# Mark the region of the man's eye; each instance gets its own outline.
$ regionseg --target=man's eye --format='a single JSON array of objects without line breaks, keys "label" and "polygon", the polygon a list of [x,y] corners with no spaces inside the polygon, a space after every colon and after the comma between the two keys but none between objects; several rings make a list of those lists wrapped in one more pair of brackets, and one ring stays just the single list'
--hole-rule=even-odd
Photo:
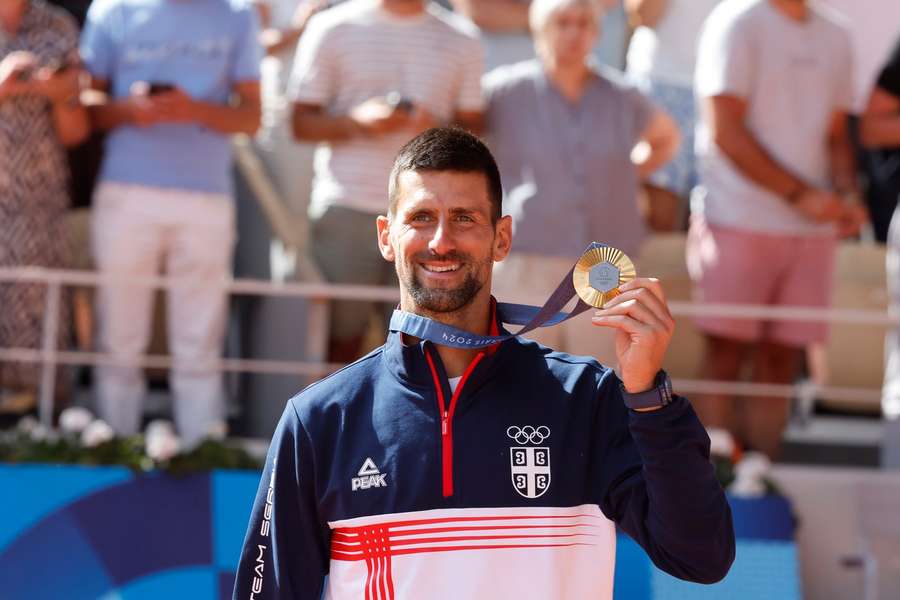
[{"label": "man's eye", "polygon": [[458,221],[467,222],[474,222],[474,219],[469,215],[458,215],[457,218]]},{"label": "man's eye", "polygon": [[411,221],[423,222],[431,220],[431,216],[429,214],[425,213],[417,213],[419,214],[415,214],[412,218]]}]

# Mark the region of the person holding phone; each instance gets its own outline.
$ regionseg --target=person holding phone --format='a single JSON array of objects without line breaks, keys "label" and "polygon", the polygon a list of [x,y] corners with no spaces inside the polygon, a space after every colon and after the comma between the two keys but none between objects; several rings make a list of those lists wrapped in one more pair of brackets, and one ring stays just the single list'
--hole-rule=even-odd
[{"label": "person holding phone", "polygon": [[[58,268],[66,265],[68,246],[63,215],[69,206],[68,173],[65,147],[79,143],[88,133],[88,119],[78,100],[77,25],[66,13],[39,0],[8,0],[0,4],[0,267],[36,266]],[[0,347],[40,348],[45,288],[38,284],[3,283],[0,287]],[[34,407],[40,366],[16,363],[0,363],[0,412],[22,413]],[[65,302],[60,322],[59,340],[67,340],[69,329],[68,306]],[[60,378],[58,393],[65,393],[64,378]]]},{"label": "person holding phone", "polygon": [[[483,52],[475,27],[433,2],[422,0],[349,0],[313,16],[301,38],[287,95],[293,104],[293,132],[297,140],[317,143],[312,192],[308,211],[311,224],[312,253],[326,279],[331,282],[376,285],[391,283],[395,276],[372,244],[364,243],[371,229],[373,216],[381,210],[384,194],[384,179],[390,171],[392,159],[402,145],[421,131],[436,125],[454,123],[476,132],[481,126],[483,100],[479,81],[483,71]],[[333,362],[349,362],[360,355],[365,334],[376,306],[371,303],[356,301],[333,302],[329,359]]]},{"label": "person holding phone", "polygon": [[[225,401],[220,373],[188,369],[219,358],[224,335],[228,301],[221,284],[230,276],[235,224],[232,198],[230,134],[253,134],[259,126],[259,29],[255,10],[241,1],[199,0],[189,2],[98,0],[90,7],[80,49],[91,78],[94,96],[88,106],[94,127],[109,132],[99,183],[94,196],[92,249],[100,272],[114,277],[153,276],[162,264],[166,274],[184,282],[168,290],[169,346],[176,362],[171,374],[176,426],[189,447],[207,436],[225,434]],[[99,289],[100,349],[124,360],[144,353],[149,340],[154,290],[147,287],[115,285]],[[104,366],[96,372],[99,413],[121,434],[131,434],[139,428],[144,384],[141,369],[130,366]]]}]

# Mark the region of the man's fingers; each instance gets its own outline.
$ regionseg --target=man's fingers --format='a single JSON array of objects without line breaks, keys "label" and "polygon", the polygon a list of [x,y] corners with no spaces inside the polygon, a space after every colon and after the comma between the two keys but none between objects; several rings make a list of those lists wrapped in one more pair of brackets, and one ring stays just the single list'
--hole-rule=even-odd
[{"label": "man's fingers", "polygon": [[592,318],[592,324],[596,326],[610,327],[624,331],[629,334],[639,333],[644,334],[650,333],[651,327],[627,315],[603,315]]},{"label": "man's fingers", "polygon": [[674,325],[674,321],[667,307],[652,291],[647,288],[639,288],[626,291],[615,297],[604,306],[604,310],[609,309],[629,301],[636,301],[647,307],[656,317],[660,321],[666,324],[667,328]]},{"label": "man's fingers", "polygon": [[666,305],[667,302],[664,291],[659,279],[655,278],[636,278],[624,284],[619,288],[620,292],[624,292],[643,287],[650,290],[659,300],[662,304]]},{"label": "man's fingers", "polygon": [[665,321],[659,318],[645,305],[636,300],[630,300],[616,306],[599,311],[593,319],[600,319],[607,316],[627,316],[642,324],[647,326],[653,330],[660,331],[668,333],[669,327]]},{"label": "man's fingers", "polygon": [[[661,284],[657,278],[637,278],[620,286],[620,294],[608,303],[607,307],[614,306],[620,302],[623,302],[633,298],[641,298],[647,302],[663,322],[667,323],[670,329],[674,329],[674,318],[669,310],[666,298]],[[649,295],[647,292],[639,293],[641,289],[649,291]]]}]

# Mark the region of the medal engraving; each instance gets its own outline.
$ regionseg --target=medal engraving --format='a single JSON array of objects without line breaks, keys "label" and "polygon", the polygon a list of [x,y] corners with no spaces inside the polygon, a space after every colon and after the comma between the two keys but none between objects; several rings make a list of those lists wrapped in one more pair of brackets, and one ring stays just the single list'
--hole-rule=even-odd
[{"label": "medal engraving", "polygon": [[608,262],[605,262],[595,266],[590,270],[589,277],[589,283],[592,288],[603,293],[607,293],[618,287],[620,273],[618,269]]},{"label": "medal engraving", "polygon": [[631,260],[620,250],[594,242],[579,260],[574,269],[572,278],[575,290],[579,297],[586,303],[597,308],[601,308],[610,300],[618,295],[620,286],[636,277],[635,268]]}]

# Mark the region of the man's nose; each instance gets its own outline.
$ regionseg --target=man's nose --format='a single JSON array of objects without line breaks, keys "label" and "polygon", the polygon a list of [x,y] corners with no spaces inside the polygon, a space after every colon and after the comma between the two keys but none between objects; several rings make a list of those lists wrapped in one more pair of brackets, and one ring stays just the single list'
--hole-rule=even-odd
[{"label": "man's nose", "polygon": [[454,249],[455,245],[453,239],[452,233],[448,222],[441,220],[436,227],[432,237],[428,244],[429,250],[438,255],[443,255]]}]

